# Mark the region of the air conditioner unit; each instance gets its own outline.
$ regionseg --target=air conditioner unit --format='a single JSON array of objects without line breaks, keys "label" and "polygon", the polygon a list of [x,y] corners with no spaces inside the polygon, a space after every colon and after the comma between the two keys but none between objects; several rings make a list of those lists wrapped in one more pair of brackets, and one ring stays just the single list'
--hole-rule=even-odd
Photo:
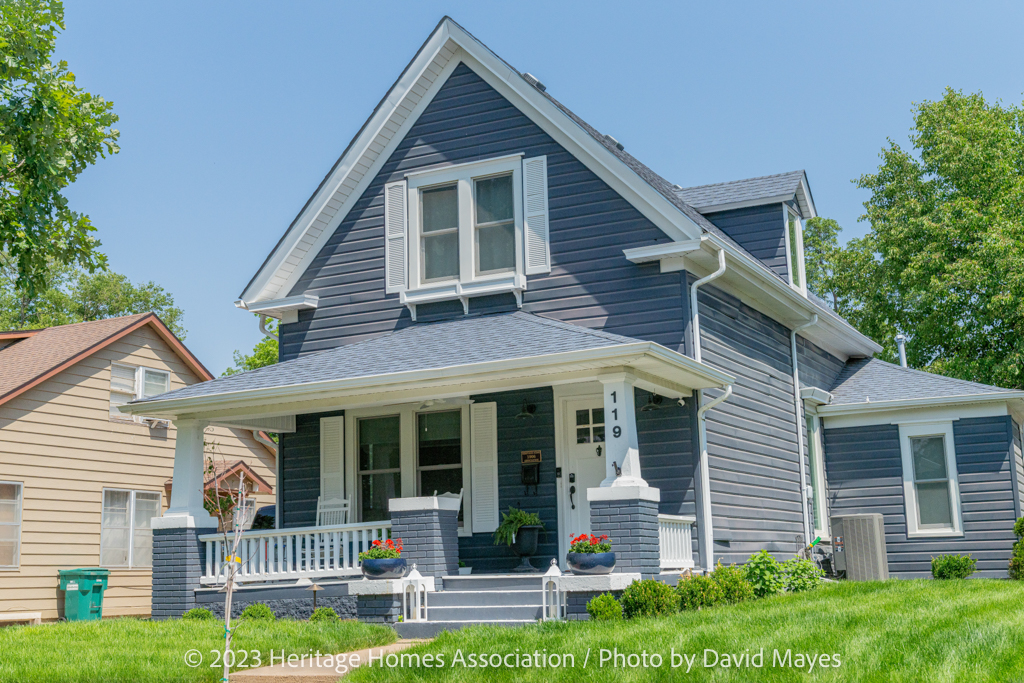
[{"label": "air conditioner unit", "polygon": [[831,517],[831,524],[834,568],[838,572],[845,571],[847,579],[856,581],[885,580],[889,578],[885,540],[884,520],[880,513],[839,515]]}]

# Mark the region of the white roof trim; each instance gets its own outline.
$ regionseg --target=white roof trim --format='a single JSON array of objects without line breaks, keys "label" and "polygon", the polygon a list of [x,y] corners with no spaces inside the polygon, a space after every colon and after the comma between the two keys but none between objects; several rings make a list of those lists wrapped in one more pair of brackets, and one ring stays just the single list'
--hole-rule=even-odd
[{"label": "white roof trim", "polygon": [[247,303],[241,300],[235,302],[236,307],[277,319],[281,319],[286,311],[295,311],[307,309],[316,309],[318,305],[318,295],[302,294],[284,298]]},{"label": "white roof trim", "polygon": [[888,411],[896,410],[970,404],[1004,402],[1015,400],[1024,400],[1024,391],[1006,391],[983,394],[974,394],[885,401],[871,401],[856,403],[822,405],[817,410],[819,415],[826,416],[833,416]]},{"label": "white roof trim", "polygon": [[464,61],[486,81],[674,240],[692,239],[701,235],[699,226],[566,115],[485,46],[450,19],[446,17],[434,31],[291,226],[240,297],[251,308],[252,302],[276,299],[290,290],[331,235],[454,68]]}]

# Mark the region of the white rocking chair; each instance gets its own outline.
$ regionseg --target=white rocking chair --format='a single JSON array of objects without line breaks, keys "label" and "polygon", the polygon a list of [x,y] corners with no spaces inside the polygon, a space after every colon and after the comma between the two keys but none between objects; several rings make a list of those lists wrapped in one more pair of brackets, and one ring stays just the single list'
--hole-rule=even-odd
[{"label": "white rocking chair", "polygon": [[321,497],[318,499],[316,521],[317,526],[332,526],[342,524],[347,524],[349,520],[350,504],[347,499],[336,498],[325,500]]}]

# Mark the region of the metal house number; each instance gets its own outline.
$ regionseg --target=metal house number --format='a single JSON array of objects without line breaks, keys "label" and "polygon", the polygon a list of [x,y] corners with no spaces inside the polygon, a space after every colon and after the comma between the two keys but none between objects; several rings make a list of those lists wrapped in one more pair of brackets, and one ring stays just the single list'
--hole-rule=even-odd
[{"label": "metal house number", "polygon": [[[612,435],[615,439],[621,437],[622,431],[621,426],[615,425],[612,429]],[[617,408],[612,408],[612,414],[613,422],[617,422],[618,417],[617,412]],[[613,391],[611,394],[613,404],[617,403],[617,392]]]}]

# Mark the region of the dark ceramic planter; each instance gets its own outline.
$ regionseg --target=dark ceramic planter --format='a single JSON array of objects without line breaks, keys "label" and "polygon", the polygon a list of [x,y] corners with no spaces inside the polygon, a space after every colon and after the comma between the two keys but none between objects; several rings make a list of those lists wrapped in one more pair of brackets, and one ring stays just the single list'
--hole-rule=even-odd
[{"label": "dark ceramic planter", "polygon": [[407,564],[405,558],[389,558],[387,559],[367,559],[361,561],[361,567],[363,575],[368,579],[380,580],[401,578],[406,574]]},{"label": "dark ceramic planter", "polygon": [[521,564],[513,570],[517,572],[531,572],[538,571],[530,563],[530,557],[536,554],[541,526],[523,526],[518,529],[515,535],[515,540],[510,547],[513,552],[521,558]]},{"label": "dark ceramic planter", "polygon": [[573,574],[586,575],[601,575],[611,573],[614,567],[616,561],[615,552],[595,553],[570,553],[567,554],[567,563]]}]

